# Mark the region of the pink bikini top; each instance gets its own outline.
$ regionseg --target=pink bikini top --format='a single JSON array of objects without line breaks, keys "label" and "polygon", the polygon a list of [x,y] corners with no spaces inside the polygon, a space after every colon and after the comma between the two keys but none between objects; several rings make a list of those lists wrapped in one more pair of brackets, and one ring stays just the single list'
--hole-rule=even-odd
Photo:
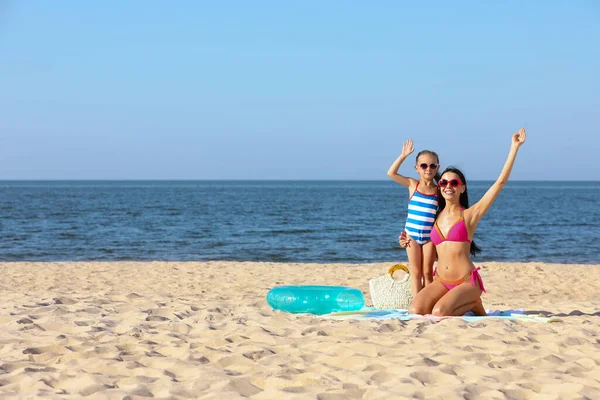
[{"label": "pink bikini top", "polygon": [[464,219],[461,212],[461,217],[457,222],[453,224],[447,234],[447,237],[444,237],[440,230],[436,221],[430,235],[430,240],[435,244],[433,245],[438,245],[444,241],[461,242],[471,242],[468,237],[468,234]]}]

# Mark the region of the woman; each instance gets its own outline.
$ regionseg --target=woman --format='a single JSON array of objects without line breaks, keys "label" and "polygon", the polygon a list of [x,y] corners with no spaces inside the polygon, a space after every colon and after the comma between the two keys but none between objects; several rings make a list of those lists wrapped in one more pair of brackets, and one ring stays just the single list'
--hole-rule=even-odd
[{"label": "woman", "polygon": [[469,255],[481,251],[472,241],[477,225],[493,203],[508,180],[519,149],[526,139],[525,129],[521,128],[512,138],[512,144],[506,161],[498,178],[479,201],[469,208],[466,180],[462,172],[455,168],[447,168],[442,174],[438,184],[440,192],[438,211],[431,237],[436,249],[438,258],[437,268],[434,272],[434,281],[418,293],[410,307],[410,314],[432,314],[438,316],[459,316],[471,311],[476,315],[487,315],[481,301],[481,293],[485,290],[480,276]]}]

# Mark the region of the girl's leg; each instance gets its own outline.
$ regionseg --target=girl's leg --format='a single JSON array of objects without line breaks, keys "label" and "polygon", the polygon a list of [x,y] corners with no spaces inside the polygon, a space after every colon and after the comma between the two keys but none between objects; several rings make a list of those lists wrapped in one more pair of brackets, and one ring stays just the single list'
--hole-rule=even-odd
[{"label": "girl's leg", "polygon": [[424,285],[425,287],[433,282],[433,267],[436,257],[436,250],[434,245],[431,241],[426,243],[422,247],[423,260],[422,263],[423,267]]},{"label": "girl's leg", "polygon": [[411,279],[411,291],[414,299],[418,292],[423,288],[423,278],[422,255],[422,249],[420,245],[414,240],[410,238],[409,244],[406,249],[410,271]]},{"label": "girl's leg", "polygon": [[[441,297],[433,307],[432,314],[438,316],[461,316],[468,311],[472,311],[477,315],[486,315],[482,305],[480,297],[482,292],[479,286],[474,286],[469,282],[463,282],[463,283],[449,291],[448,293]],[[437,283],[438,281],[433,282]]]},{"label": "girl's leg", "polygon": [[431,314],[434,306],[449,290],[439,281],[433,281],[432,283],[419,292],[412,302],[409,308],[409,314],[418,314],[422,315]]}]

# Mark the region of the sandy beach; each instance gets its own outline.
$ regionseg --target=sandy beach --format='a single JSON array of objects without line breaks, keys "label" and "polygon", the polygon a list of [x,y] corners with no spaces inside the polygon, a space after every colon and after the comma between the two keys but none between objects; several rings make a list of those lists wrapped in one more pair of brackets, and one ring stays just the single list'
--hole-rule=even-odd
[{"label": "sandy beach", "polygon": [[436,398],[561,399],[600,398],[600,265],[563,265],[532,263],[483,263],[481,273],[488,291],[482,298],[486,309],[518,309],[560,317],[561,322],[547,323],[490,319],[474,322],[455,319],[439,321],[336,321],[272,311],[264,298],[271,287],[284,284],[315,284],[344,285],[361,288],[370,306],[368,279],[384,274],[390,263],[342,265],[217,262],[139,262],[34,263],[0,263],[2,303],[0,307],[0,398],[160,398],[347,399]]}]

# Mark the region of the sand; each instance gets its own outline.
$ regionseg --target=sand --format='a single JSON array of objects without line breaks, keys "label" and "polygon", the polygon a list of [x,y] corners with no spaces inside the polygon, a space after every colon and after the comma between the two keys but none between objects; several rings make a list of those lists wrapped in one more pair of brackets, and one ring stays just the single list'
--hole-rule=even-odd
[{"label": "sand", "polygon": [[490,319],[473,323],[455,319],[439,321],[336,321],[272,311],[264,299],[269,289],[280,284],[322,284],[354,286],[364,291],[369,306],[368,279],[383,274],[391,264],[334,265],[219,262],[141,262],[33,263],[0,263],[0,398],[142,398],[183,399],[187,398],[322,399],[466,398],[557,399],[600,398],[600,265],[557,265],[537,263],[483,263],[482,274],[488,293],[482,298],[487,309],[518,309],[560,316],[562,322],[546,323]]}]

